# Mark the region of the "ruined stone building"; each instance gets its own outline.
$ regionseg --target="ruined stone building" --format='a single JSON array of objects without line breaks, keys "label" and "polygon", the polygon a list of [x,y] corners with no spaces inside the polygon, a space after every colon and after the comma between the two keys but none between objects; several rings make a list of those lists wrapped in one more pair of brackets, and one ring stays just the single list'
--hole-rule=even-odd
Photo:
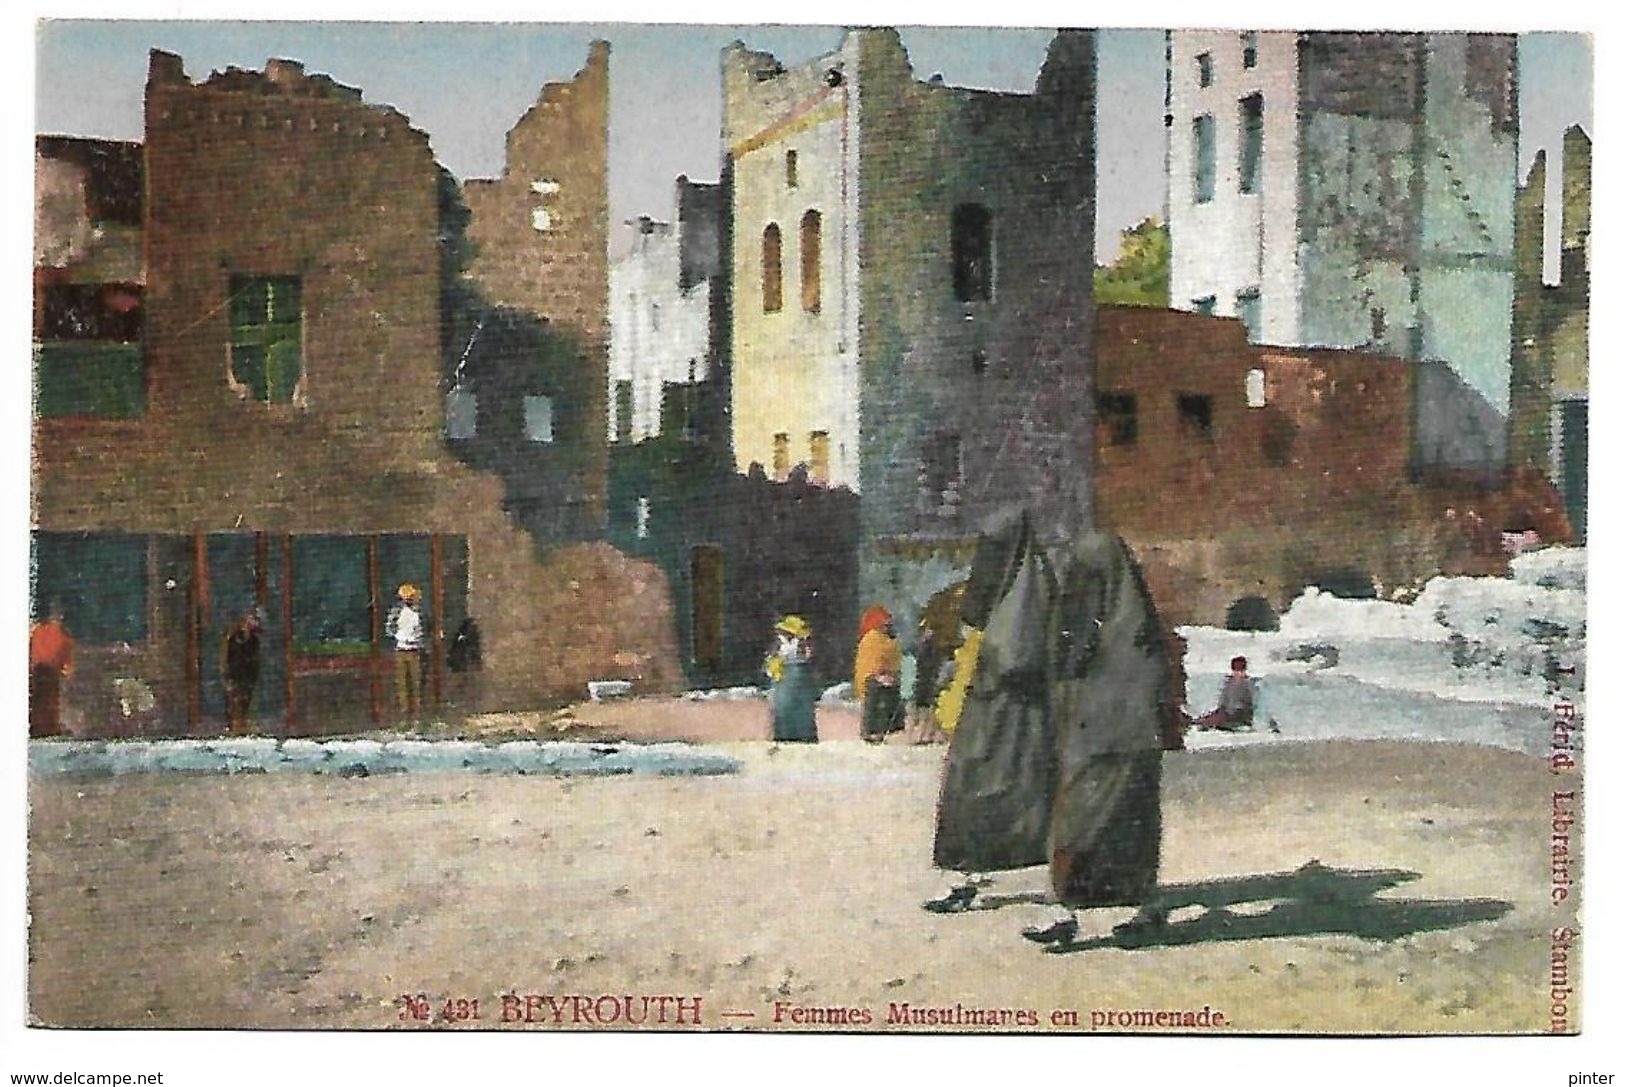
[{"label": "ruined stone building", "polygon": [[1168,35],[1168,217],[1172,246],[1170,294],[1174,309],[1241,318],[1256,343],[1366,349],[1420,362],[1414,456],[1419,467],[1494,470],[1504,464],[1513,278],[1513,216],[1518,134],[1515,36],[1479,34],[1231,32],[1181,30]]},{"label": "ruined stone building", "polygon": [[140,415],[146,400],[140,348],[145,274],[142,256],[142,149],[139,143],[46,136],[36,140],[36,207],[34,245],[36,395],[39,413],[53,418],[91,413],[112,418]]},{"label": "ruined stone building", "polygon": [[1537,152],[1529,176],[1518,192],[1517,289],[1513,310],[1511,455],[1518,463],[1539,465],[1560,490],[1576,534],[1583,539],[1586,525],[1589,379],[1591,139],[1580,126],[1565,131],[1562,148],[1560,258],[1558,283],[1547,284],[1544,275],[1544,249],[1548,230],[1545,195],[1547,166],[1545,148]]},{"label": "ruined stone building", "polygon": [[1100,524],[1124,536],[1145,568],[1148,584],[1166,623],[1225,624],[1235,614],[1276,614],[1309,585],[1346,595],[1373,597],[1441,573],[1504,573],[1503,533],[1534,529],[1544,540],[1564,541],[1569,533],[1558,496],[1539,477],[1514,477],[1486,488],[1455,477],[1414,479],[1410,464],[1418,368],[1405,359],[1349,349],[1287,348],[1250,343],[1241,321],[1144,307],[1101,306],[1097,312],[1096,510]]},{"label": "ruined stone building", "polygon": [[691,181],[678,178],[678,216],[675,225],[640,217],[629,251],[611,266],[608,441],[621,443],[641,441],[674,429],[691,431],[702,423],[704,408],[698,398],[711,386],[716,368],[713,341],[714,290],[720,290],[720,187]]},{"label": "ruined stone building", "polygon": [[1063,535],[1089,523],[1091,283],[1094,216],[1094,38],[1088,31],[1057,35],[1031,94],[999,93],[918,80],[895,30],[850,31],[835,51],[793,67],[736,43],[723,54],[725,175],[731,182],[731,354],[733,456],[740,472],[754,465],[782,480],[799,468],[815,484],[858,493],[860,597],[885,600],[905,623],[933,592],[963,575],[975,532],[989,513],[1008,504],[1032,504],[1047,534]]},{"label": "ruined stone building", "polygon": [[466,180],[462,190],[467,209],[465,280],[494,311],[459,323],[466,333],[446,345],[453,355],[449,389],[458,450],[472,465],[498,473],[506,483],[506,507],[542,541],[601,538],[605,528],[608,462],[605,422],[609,326],[608,175],[609,44],[601,41],[592,44],[585,66],[571,81],[545,84],[537,100],[508,133],[503,171],[498,178]]},{"label": "ruined stone building", "polygon": [[[527,705],[573,693],[620,662],[656,684],[673,679],[665,628],[646,619],[666,606],[659,572],[598,546],[561,551],[543,565],[528,534],[503,512],[504,483],[463,465],[446,450],[441,312],[443,176],[424,136],[400,114],[289,60],[190,80],[179,56],[153,51],[146,90],[145,139],[137,153],[72,140],[40,142],[38,279],[33,562],[35,610],[59,603],[81,648],[67,698],[87,731],[175,732],[209,728],[223,716],[220,651],[224,628],[252,607],[265,619],[254,709],[258,729],[292,732],[346,729],[392,716],[383,617],[403,581],[421,586],[430,634],[426,701],[458,701],[463,708]],[[485,671],[459,689],[444,669],[443,641],[470,615],[483,627]]]},{"label": "ruined stone building", "polygon": [[728,234],[726,186],[678,179],[676,223],[640,220],[631,250],[612,270],[610,539],[618,549],[659,564],[671,589],[678,655],[692,686],[760,683],[762,656],[774,623],[787,612],[809,620],[819,639],[816,668],[832,684],[850,669],[844,633],[856,619],[857,501],[850,490],[812,483],[802,465],[771,481],[761,472],[737,473],[730,452],[727,350],[729,280],[722,274]]}]

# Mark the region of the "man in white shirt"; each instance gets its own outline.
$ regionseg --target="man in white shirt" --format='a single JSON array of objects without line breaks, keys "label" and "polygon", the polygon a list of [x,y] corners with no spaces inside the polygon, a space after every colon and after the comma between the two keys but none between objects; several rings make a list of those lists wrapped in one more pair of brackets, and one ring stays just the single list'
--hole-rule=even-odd
[{"label": "man in white shirt", "polygon": [[391,611],[386,624],[386,634],[393,641],[397,703],[399,711],[404,719],[415,720],[420,712],[422,674],[421,659],[424,642],[424,624],[419,605],[422,593],[415,585],[402,584],[398,592],[399,602]]}]

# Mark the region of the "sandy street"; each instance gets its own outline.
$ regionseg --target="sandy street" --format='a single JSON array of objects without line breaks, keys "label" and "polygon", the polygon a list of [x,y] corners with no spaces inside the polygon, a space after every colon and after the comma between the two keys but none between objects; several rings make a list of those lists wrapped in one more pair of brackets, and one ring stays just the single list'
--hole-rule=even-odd
[{"label": "sandy street", "polygon": [[[452,1001],[478,1001],[479,1027],[503,1029],[504,994],[546,1029],[665,1013],[669,1029],[690,1005],[642,997],[699,997],[704,1028],[831,1029],[832,1018],[873,1030],[933,1029],[904,1009],[1009,1009],[1025,1013],[1002,1029],[1091,1029],[1103,1011],[1221,1011],[1224,1031],[1473,1033],[1547,1029],[1550,932],[1569,917],[1549,905],[1550,777],[1542,760],[1489,748],[1392,742],[1292,743],[1167,756],[1163,875],[1178,905],[1164,946],[1094,946],[1127,911],[1084,913],[1082,950],[1050,955],[1018,935],[1049,917],[1042,870],[1000,875],[971,913],[940,916],[919,907],[949,884],[930,864],[933,810],[943,748],[834,742],[804,748],[725,739],[744,767],[735,776],[562,778],[433,773],[346,778],[290,773],[213,777],[160,774],[32,780],[30,1004],[38,1023],[82,1026],[376,1028],[403,1026],[401,995],[425,993],[433,1025]],[[735,725],[763,711],[759,702],[722,712]],[[693,721],[717,720],[716,707],[683,708]]]}]

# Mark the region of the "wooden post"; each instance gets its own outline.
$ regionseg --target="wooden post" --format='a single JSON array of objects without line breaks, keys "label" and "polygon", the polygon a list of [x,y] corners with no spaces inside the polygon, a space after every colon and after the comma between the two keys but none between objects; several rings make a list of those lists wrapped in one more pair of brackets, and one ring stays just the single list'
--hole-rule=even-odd
[{"label": "wooden post", "polygon": [[194,531],[192,538],[192,557],[193,563],[192,590],[190,594],[187,636],[187,730],[190,735],[197,731],[202,721],[202,678],[205,619],[209,609],[209,601],[206,536]]},{"label": "wooden post", "polygon": [[295,575],[292,539],[291,535],[284,535],[281,540],[283,563],[281,595],[284,665],[285,734],[292,735],[297,726],[297,716],[295,696],[293,616],[294,588]]},{"label": "wooden post", "polygon": [[368,673],[371,721],[376,725],[382,720],[382,700],[381,681],[383,622],[380,577],[380,543],[378,535],[367,536],[370,636],[370,659]]},{"label": "wooden post", "polygon": [[429,539],[430,553],[430,584],[431,602],[428,647],[431,654],[430,669],[431,703],[438,708],[442,702],[444,654],[443,640],[444,636],[443,613],[444,601],[441,538],[438,534],[432,534]]}]

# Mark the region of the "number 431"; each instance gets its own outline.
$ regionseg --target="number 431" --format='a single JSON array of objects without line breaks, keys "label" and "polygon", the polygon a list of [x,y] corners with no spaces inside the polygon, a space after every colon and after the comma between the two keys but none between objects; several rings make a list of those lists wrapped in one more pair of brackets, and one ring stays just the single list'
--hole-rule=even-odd
[{"label": "number 431", "polygon": [[481,1018],[478,999],[448,999],[441,1010],[440,1017],[443,1021],[454,1022],[477,1020]]}]

